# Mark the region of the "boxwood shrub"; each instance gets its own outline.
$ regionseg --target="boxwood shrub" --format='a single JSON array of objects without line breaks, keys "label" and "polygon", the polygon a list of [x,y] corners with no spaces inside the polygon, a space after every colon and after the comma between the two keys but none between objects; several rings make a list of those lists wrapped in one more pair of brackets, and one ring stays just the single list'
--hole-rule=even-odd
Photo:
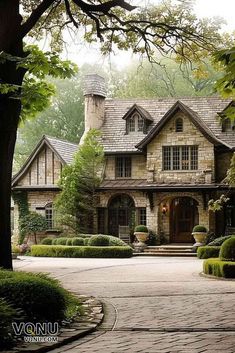
[{"label": "boxwood shrub", "polygon": [[52,245],[53,238],[47,237],[43,239],[42,238],[41,244],[46,245]]},{"label": "boxwood shrub", "polygon": [[16,318],[16,311],[7,301],[2,298],[0,298],[0,350],[11,348],[13,345],[13,334],[12,323]]},{"label": "boxwood shrub", "polygon": [[[65,292],[63,288],[59,287],[55,281],[51,281],[41,275],[42,276],[34,276],[31,274],[25,273],[9,275],[7,278],[5,273],[0,277],[0,297],[7,299],[15,309],[21,309],[25,316],[24,320],[37,321],[54,321],[61,320],[65,317],[66,303]],[[44,247],[53,247],[49,245],[38,245]]]},{"label": "boxwood shrub", "polygon": [[66,245],[68,246],[72,246],[72,242],[73,238],[67,238]]},{"label": "boxwood shrub", "polygon": [[197,257],[200,259],[214,258],[218,258],[220,250],[220,246],[202,246],[197,249]]},{"label": "boxwood shrub", "polygon": [[230,237],[235,237],[235,235],[226,235],[228,236],[224,236],[216,238],[215,240],[209,243],[208,242],[208,246],[221,246],[225,240],[232,238]]},{"label": "boxwood shrub", "polygon": [[99,246],[98,247],[92,246],[63,246],[37,245],[32,245],[31,250],[31,256],[54,257],[60,257],[83,258],[91,258],[95,257],[100,258],[124,258],[131,257],[133,252],[132,248],[128,246],[107,246],[103,247]]},{"label": "boxwood shrub", "polygon": [[84,239],[80,237],[74,237],[72,240],[72,244],[70,245],[75,246],[84,246]]},{"label": "boxwood shrub", "polygon": [[106,235],[102,235],[98,234],[100,235],[94,235],[89,239],[88,244],[90,246],[109,246],[109,237]]},{"label": "boxwood shrub", "polygon": [[203,271],[206,275],[207,274],[219,277],[230,278],[235,278],[235,262],[225,261],[223,261],[218,258],[214,259],[210,259],[204,260],[203,265]]},{"label": "boxwood shrub", "polygon": [[230,261],[235,262],[235,237],[230,237],[232,238],[228,239],[222,244],[221,249],[219,255],[220,260],[226,261]]}]

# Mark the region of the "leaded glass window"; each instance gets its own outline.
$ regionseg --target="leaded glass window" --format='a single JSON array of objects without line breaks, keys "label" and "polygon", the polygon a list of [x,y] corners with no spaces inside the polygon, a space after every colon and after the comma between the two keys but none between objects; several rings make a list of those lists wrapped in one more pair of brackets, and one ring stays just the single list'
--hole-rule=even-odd
[{"label": "leaded glass window", "polygon": [[164,146],[163,149],[163,170],[197,170],[198,168],[198,146]]}]

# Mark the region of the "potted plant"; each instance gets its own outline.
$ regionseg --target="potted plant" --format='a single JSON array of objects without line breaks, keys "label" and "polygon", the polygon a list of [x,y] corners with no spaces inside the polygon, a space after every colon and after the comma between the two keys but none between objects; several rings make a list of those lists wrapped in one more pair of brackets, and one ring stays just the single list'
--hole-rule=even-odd
[{"label": "potted plant", "polygon": [[195,225],[193,229],[192,234],[196,242],[194,245],[196,247],[204,245],[206,243],[207,233],[207,228],[205,226],[199,225]]},{"label": "potted plant", "polygon": [[134,234],[136,237],[138,241],[137,247],[141,250],[148,246],[145,243],[148,239],[149,236],[148,229],[145,225],[137,225],[134,230]]}]

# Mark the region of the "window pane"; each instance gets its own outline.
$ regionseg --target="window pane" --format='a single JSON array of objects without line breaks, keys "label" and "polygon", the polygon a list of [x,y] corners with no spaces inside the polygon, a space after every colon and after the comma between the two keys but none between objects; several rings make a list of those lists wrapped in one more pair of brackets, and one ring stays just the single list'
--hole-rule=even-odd
[{"label": "window pane", "polygon": [[144,225],[146,225],[146,208],[140,208],[139,211],[139,224]]},{"label": "window pane", "polygon": [[191,146],[191,169],[193,170],[197,170],[198,168],[198,146]]},{"label": "window pane", "polygon": [[124,160],[124,176],[127,177],[131,177],[131,158],[129,157],[125,157]]},{"label": "window pane", "polygon": [[182,146],[182,170],[188,170],[189,168],[189,146]]},{"label": "window pane", "polygon": [[180,168],[180,147],[176,146],[174,146],[173,149],[173,170],[179,170]]},{"label": "window pane", "polygon": [[171,147],[163,147],[163,170],[171,170]]},{"label": "window pane", "polygon": [[182,132],[183,130],[183,119],[179,118],[178,118],[175,123],[175,131],[178,132]]},{"label": "window pane", "polygon": [[142,117],[138,116],[138,131],[144,132],[143,131],[144,125],[144,121]]},{"label": "window pane", "polygon": [[116,160],[116,177],[125,177],[127,178],[131,177],[131,158],[129,157],[117,157]]},{"label": "window pane", "polygon": [[47,205],[46,204],[45,211],[45,216],[47,223],[47,227],[48,229],[52,229],[54,224],[52,223],[54,223],[53,220],[53,212],[52,203]]},{"label": "window pane", "polygon": [[129,132],[134,132],[135,130],[135,121],[134,117],[131,117],[129,120]]}]

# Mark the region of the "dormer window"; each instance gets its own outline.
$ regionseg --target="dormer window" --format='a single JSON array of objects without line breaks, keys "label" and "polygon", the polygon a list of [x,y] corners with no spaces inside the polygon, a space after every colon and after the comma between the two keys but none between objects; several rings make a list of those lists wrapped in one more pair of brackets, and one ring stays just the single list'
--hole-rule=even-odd
[{"label": "dormer window", "polygon": [[183,119],[181,118],[177,118],[175,122],[175,132],[183,132]]},{"label": "dormer window", "polygon": [[226,132],[233,131],[235,130],[235,122],[233,121],[229,118],[224,118],[222,121],[222,132]]},{"label": "dormer window", "polygon": [[134,113],[128,120],[127,118],[127,132],[143,132],[144,128],[144,120],[138,113]]}]

